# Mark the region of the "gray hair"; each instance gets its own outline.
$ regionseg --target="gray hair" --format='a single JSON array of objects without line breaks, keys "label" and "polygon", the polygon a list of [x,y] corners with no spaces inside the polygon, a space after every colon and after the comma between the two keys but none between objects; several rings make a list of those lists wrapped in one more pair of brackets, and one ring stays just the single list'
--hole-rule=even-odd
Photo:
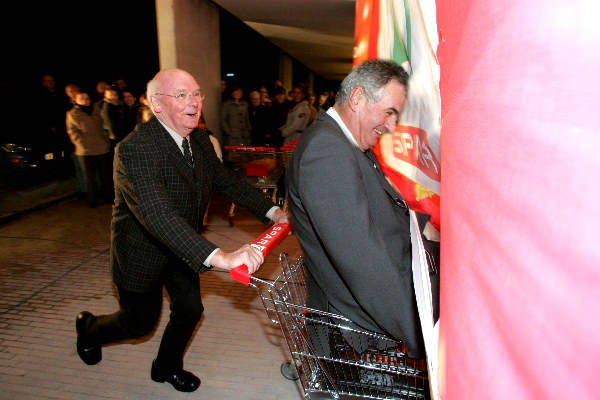
[{"label": "gray hair", "polygon": [[376,59],[364,62],[357,67],[348,75],[344,79],[341,84],[335,100],[336,104],[343,105],[349,100],[352,90],[357,87],[363,87],[368,102],[377,102],[381,100],[377,95],[378,91],[392,80],[396,80],[407,88],[409,76],[400,65],[393,61]]}]

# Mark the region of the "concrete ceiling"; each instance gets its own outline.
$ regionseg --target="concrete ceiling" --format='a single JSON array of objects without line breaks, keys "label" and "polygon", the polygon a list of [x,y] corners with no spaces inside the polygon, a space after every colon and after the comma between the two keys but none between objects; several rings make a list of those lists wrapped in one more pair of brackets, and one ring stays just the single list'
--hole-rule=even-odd
[{"label": "concrete ceiling", "polygon": [[324,78],[334,80],[341,80],[351,70],[354,40],[355,0],[212,0],[217,4],[244,22],[293,57]]}]

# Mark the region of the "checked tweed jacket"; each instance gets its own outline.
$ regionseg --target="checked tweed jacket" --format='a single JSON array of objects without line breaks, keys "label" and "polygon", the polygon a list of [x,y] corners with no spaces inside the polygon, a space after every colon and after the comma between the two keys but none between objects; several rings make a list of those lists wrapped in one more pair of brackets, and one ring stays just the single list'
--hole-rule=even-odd
[{"label": "checked tweed jacket", "polygon": [[172,263],[183,262],[196,272],[201,272],[207,269],[203,262],[217,246],[205,239],[199,233],[210,196],[213,190],[218,191],[240,206],[247,209],[263,222],[267,221],[265,214],[274,205],[247,183],[239,180],[223,166],[216,156],[212,145],[206,132],[197,130],[190,135],[190,143],[194,160],[194,169],[189,167],[176,143],[156,118],[153,117],[119,143],[115,152],[114,166],[115,200],[111,225],[111,261],[114,283],[123,289],[140,293],[149,292],[161,284],[161,273]]}]

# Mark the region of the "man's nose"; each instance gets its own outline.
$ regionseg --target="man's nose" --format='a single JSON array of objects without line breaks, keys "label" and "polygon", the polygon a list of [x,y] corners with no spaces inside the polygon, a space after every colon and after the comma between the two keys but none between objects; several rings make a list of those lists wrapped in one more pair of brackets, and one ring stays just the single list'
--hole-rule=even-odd
[{"label": "man's nose", "polygon": [[387,129],[388,132],[394,132],[396,128],[398,119],[397,118],[395,115],[393,116],[388,116],[385,121],[385,124],[384,124]]},{"label": "man's nose", "polygon": [[186,99],[188,103],[189,104],[190,104],[197,107],[201,107],[202,103],[202,101],[201,99],[194,96],[190,93],[191,94],[188,94]]}]

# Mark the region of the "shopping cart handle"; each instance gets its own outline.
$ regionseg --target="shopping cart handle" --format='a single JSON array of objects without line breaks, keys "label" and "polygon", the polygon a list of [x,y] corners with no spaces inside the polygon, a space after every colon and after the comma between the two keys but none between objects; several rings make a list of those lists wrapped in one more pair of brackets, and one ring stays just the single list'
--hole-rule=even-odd
[{"label": "shopping cart handle", "polygon": [[[287,236],[291,229],[290,225],[287,223],[276,223],[260,235],[256,240],[251,243],[251,246],[262,252],[263,256],[265,256],[282,240]],[[240,265],[230,270],[230,277],[235,280],[246,285],[249,285],[251,276],[248,272],[248,269],[246,265]]]},{"label": "shopping cart handle", "polygon": [[251,274],[249,274],[247,266],[243,264],[230,270],[230,277],[235,280],[247,286],[249,285],[251,277]]}]

